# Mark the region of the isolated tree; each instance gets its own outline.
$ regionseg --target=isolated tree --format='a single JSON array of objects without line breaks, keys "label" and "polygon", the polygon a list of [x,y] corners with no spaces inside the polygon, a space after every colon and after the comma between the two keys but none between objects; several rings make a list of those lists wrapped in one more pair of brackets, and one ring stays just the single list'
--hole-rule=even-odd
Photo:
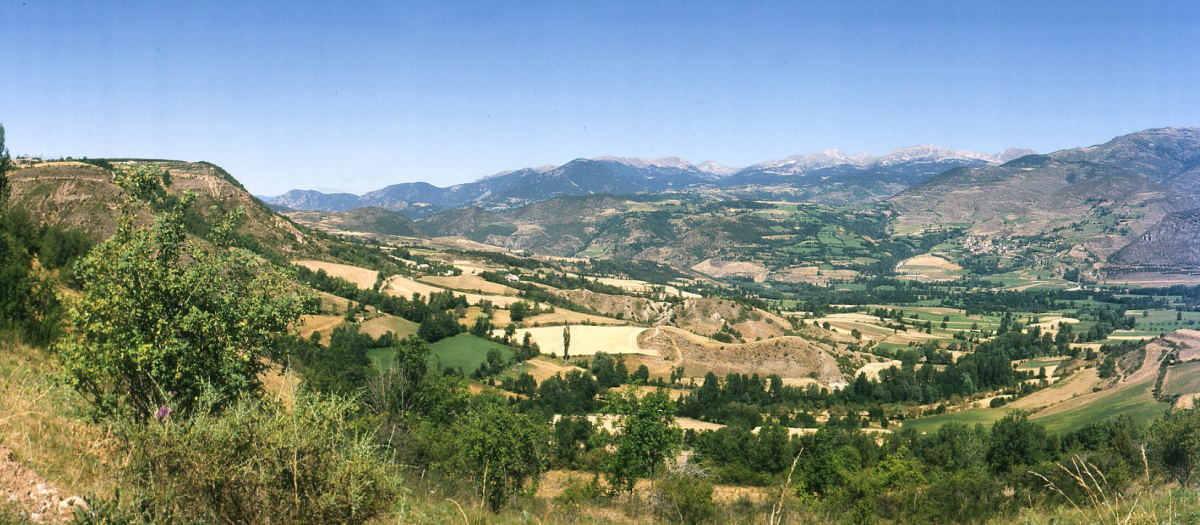
[{"label": "isolated tree", "polygon": [[564,361],[569,360],[570,331],[570,326],[569,324],[564,327],[563,336],[563,347],[564,345],[563,357]]},{"label": "isolated tree", "polygon": [[[260,391],[259,375],[267,369],[275,338],[287,332],[302,313],[303,299],[280,270],[247,251],[226,246],[207,246],[185,240],[184,209],[191,199],[186,198],[162,215],[150,229],[135,224],[136,197],[126,203],[117,233],[79,261],[79,274],[84,284],[82,297],[70,312],[72,330],[56,347],[64,378],[104,413],[126,412],[138,418],[148,418],[167,405],[174,410],[189,409],[206,388],[231,401],[242,394]],[[151,184],[159,174],[149,168],[124,173],[134,187]]]},{"label": "isolated tree", "polygon": [[1036,465],[1042,461],[1050,458],[1055,451],[1057,444],[1053,436],[1047,433],[1044,426],[1028,420],[1028,413],[1021,411],[1013,411],[994,424],[991,430],[991,441],[986,460],[996,472],[1004,473],[1022,465]]},{"label": "isolated tree", "polygon": [[514,322],[520,322],[525,319],[525,317],[529,315],[529,305],[522,301],[518,301],[509,306],[510,319]]},{"label": "isolated tree", "polygon": [[1193,408],[1175,411],[1160,418],[1149,429],[1147,443],[1150,449],[1163,468],[1181,485],[1186,486],[1192,481],[1193,473],[1200,464],[1200,409]]},{"label": "isolated tree", "polygon": [[546,468],[546,460],[549,449],[549,431],[543,423],[527,415],[515,413],[503,398],[484,398],[455,424],[455,434],[459,440],[458,466],[481,485],[483,497],[492,511],[499,511],[511,498],[536,488],[537,479]]},{"label": "isolated tree", "polygon": [[650,478],[653,486],[653,479],[680,445],[681,433],[675,422],[675,406],[665,389],[659,389],[638,400],[636,388],[631,386],[621,391],[610,393],[605,412],[621,417],[618,425],[619,431],[616,437],[617,450],[610,458],[608,467],[609,483],[613,490],[632,492],[638,478]]},{"label": "isolated tree", "polygon": [[8,187],[7,174],[11,167],[11,159],[5,141],[5,130],[2,124],[0,124],[0,216],[4,213],[6,206]]}]

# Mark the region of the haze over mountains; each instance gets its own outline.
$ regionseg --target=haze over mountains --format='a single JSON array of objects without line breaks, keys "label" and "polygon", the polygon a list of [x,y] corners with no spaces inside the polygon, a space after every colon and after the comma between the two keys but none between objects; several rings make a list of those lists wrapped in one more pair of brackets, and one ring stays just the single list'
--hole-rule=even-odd
[{"label": "haze over mountains", "polygon": [[995,155],[948,149],[932,145],[922,145],[897,149],[881,156],[862,154],[851,156],[836,150],[795,156],[736,169],[711,161],[695,164],[679,158],[647,159],[608,157],[577,159],[560,166],[547,166],[502,172],[473,182],[442,188],[423,182],[395,184],[360,196],[346,193],[329,194],[311,190],[295,190],[267,200],[273,206],[298,210],[323,211],[345,211],[361,207],[372,206],[400,212],[412,218],[426,217],[443,209],[476,206],[496,210],[512,208],[561,196],[603,193],[614,194],[702,191],[742,198],[772,198],[833,204],[855,204],[882,200],[905,188],[951,168],[964,166],[975,167],[999,164],[1034,152],[1015,147]]},{"label": "haze over mountains", "polygon": [[[869,245],[883,236],[954,230],[970,237],[1046,247],[1045,254],[1030,253],[1031,263],[1053,257],[1071,267],[1099,273],[1119,268],[1173,271],[1200,266],[1200,128],[1160,128],[1125,135],[1099,145],[1064,150],[1043,155],[1015,149],[992,155],[925,146],[898,149],[884,156],[848,155],[835,150],[786,158],[735,170],[714,163],[694,164],[675,158],[651,160],[613,158],[579,159],[558,167],[529,168],[505,173],[443,189],[424,183],[400,184],[361,196],[295,191],[271,200],[273,205],[299,209],[352,210],[313,217],[291,212],[293,220],[345,230],[337,225],[356,224],[358,231],[428,237],[460,237],[487,244],[547,255],[643,259],[685,268],[741,259],[741,273],[768,279],[792,279],[794,263],[752,254],[809,249],[788,239],[812,239],[819,232],[848,225],[853,208],[813,220],[830,226],[809,231],[804,223],[784,224],[761,214],[731,215],[722,211],[663,206],[672,199],[695,203],[741,200],[804,202],[831,205],[878,203],[852,220],[875,220],[851,227]],[[841,269],[836,253],[829,264]],[[385,210],[399,212],[389,219]],[[852,264],[843,269],[862,271]]]}]

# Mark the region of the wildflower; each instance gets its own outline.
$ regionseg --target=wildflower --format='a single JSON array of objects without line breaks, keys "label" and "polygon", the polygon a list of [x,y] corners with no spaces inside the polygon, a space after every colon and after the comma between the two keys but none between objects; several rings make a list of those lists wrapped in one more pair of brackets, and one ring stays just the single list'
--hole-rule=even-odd
[{"label": "wildflower", "polygon": [[169,416],[173,411],[169,406],[164,405],[157,410],[155,414],[155,419],[162,420]]}]

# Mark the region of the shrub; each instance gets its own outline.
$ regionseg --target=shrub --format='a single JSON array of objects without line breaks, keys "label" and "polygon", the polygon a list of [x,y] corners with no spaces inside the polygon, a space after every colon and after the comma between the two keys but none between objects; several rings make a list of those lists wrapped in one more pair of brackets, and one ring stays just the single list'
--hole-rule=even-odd
[{"label": "shrub", "polygon": [[122,444],[128,455],[127,473],[133,486],[134,500],[145,521],[156,523],[363,523],[383,512],[399,488],[391,466],[377,455],[373,436],[348,431],[354,404],[344,399],[300,395],[290,410],[276,402],[244,397],[220,414],[210,409],[219,404],[206,396],[194,417],[173,422],[174,416],[167,416],[163,422],[129,422],[121,429]]},{"label": "shrub", "polygon": [[169,403],[177,410],[190,408],[204,389],[213,388],[225,399],[236,399],[240,394],[260,390],[259,376],[267,367],[274,340],[296,322],[303,308],[302,297],[294,291],[281,271],[244,250],[220,247],[209,249],[186,241],[183,227],[184,202],[162,216],[152,228],[138,228],[133,219],[132,203],[126,207],[118,232],[79,261],[78,271],[84,282],[83,296],[69,314],[73,328],[57,348],[66,381],[87,397],[103,413],[126,412],[144,420]]},{"label": "shrub", "polygon": [[458,467],[483,485],[484,498],[492,511],[498,511],[510,498],[532,492],[540,475],[546,468],[549,445],[549,432],[544,423],[524,414],[516,414],[503,398],[484,397],[455,425],[454,434],[459,440]]},{"label": "shrub", "polygon": [[714,518],[717,510],[712,498],[713,492],[713,486],[709,481],[694,477],[677,475],[667,477],[659,483],[660,498],[657,510],[663,518],[672,521],[676,519],[686,525],[691,525],[707,522]]}]

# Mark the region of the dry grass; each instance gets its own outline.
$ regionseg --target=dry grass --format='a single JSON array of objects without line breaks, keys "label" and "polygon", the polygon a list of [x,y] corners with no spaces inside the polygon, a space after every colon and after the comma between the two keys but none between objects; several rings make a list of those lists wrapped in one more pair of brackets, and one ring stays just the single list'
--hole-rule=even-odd
[{"label": "dry grass", "polygon": [[1104,525],[1141,525],[1175,523],[1195,523],[1200,514],[1197,510],[1197,492],[1174,486],[1150,487],[1150,474],[1144,447],[1141,451],[1142,461],[1142,479],[1129,490],[1121,491],[1110,485],[1101,469],[1081,456],[1075,456],[1068,465],[1056,463],[1060,475],[1065,475],[1064,481],[1080,491],[1075,499],[1068,495],[1065,490],[1050,479],[1049,473],[1028,472],[1043,481],[1048,491],[1061,497],[1069,506],[1058,510],[1055,516],[1040,516],[1037,523],[1046,518],[1049,523]]},{"label": "dry grass", "polygon": [[[1074,398],[1091,394],[1094,388],[1101,384],[1097,369],[1092,368],[1080,370],[1052,387],[1039,390],[1010,403],[1007,407],[1016,409],[1035,410],[1064,403]],[[1048,374],[1051,368],[1047,367]]]},{"label": "dry grass", "polygon": [[700,378],[710,371],[720,376],[730,373],[779,374],[785,381],[812,377],[825,386],[843,381],[843,377],[834,358],[823,348],[803,338],[790,336],[742,344],[724,344],[674,327],[657,327],[644,332],[640,338],[642,347],[653,349],[672,365],[682,365],[688,377]]},{"label": "dry grass", "polygon": [[112,476],[107,450],[111,439],[102,426],[86,424],[84,417],[87,404],[73,391],[50,380],[47,375],[49,361],[42,351],[11,340],[0,335],[0,447],[11,449],[15,460],[32,470],[63,491],[77,494],[106,492]]},{"label": "dry grass", "polygon": [[573,370],[583,370],[575,366],[561,364],[561,361],[553,360],[547,357],[537,357],[526,361],[521,366],[520,371],[528,373],[539,383],[549,378],[559,374],[564,375]]}]

